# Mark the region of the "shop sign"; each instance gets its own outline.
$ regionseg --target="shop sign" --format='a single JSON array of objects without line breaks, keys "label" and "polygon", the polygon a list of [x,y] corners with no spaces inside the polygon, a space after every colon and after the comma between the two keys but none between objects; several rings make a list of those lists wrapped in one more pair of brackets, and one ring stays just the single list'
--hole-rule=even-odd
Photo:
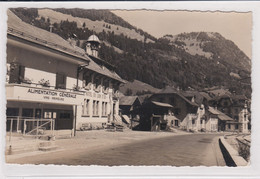
[{"label": "shop sign", "polygon": [[58,91],[49,90],[43,89],[38,89],[30,88],[27,90],[27,94],[33,94],[42,95],[42,98],[45,100],[63,101],[67,100],[68,98],[68,100],[72,100],[77,98],[77,94],[68,92]]}]

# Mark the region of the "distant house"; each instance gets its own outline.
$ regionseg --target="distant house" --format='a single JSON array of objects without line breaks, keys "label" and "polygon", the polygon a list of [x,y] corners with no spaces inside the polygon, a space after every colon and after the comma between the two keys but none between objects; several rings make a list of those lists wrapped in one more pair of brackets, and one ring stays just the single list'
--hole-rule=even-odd
[{"label": "distant house", "polygon": [[136,109],[140,107],[141,105],[141,103],[138,97],[139,96],[123,96],[119,98],[119,108],[121,109],[121,113],[124,115],[128,115],[130,118],[131,112],[132,112]]},{"label": "distant house", "polygon": [[176,120],[175,126],[179,126],[181,129],[188,130],[192,130],[196,131],[201,130],[201,125],[205,123],[201,120],[205,112],[205,108],[203,104],[205,98],[197,92],[194,91],[184,92],[179,91],[171,87],[167,87],[158,93],[152,95],[149,99],[150,100],[166,103],[167,103],[173,106],[172,111],[175,117],[179,120],[179,125],[177,121]]},{"label": "distant house", "polygon": [[139,130],[154,131],[165,130],[167,127],[167,123],[168,123],[167,119],[167,115],[168,117],[173,106],[169,104],[165,103],[158,102],[154,101],[148,101],[143,104],[142,105],[140,111],[140,117],[141,115],[140,123],[138,127]]},{"label": "distant house", "polygon": [[196,114],[199,106],[197,103],[191,101],[185,97],[178,91],[175,89],[171,87],[166,87],[166,88],[157,93],[152,95],[149,99],[151,101],[155,101],[169,104],[173,106],[172,111],[177,118],[181,121],[183,121],[183,120],[187,115],[188,114],[193,113],[191,114]]},{"label": "distant house", "polygon": [[227,129],[227,122],[235,121],[233,119],[221,112],[215,108],[211,107],[209,107],[205,114],[206,122],[205,130],[208,131],[226,131]]},{"label": "distant house", "polygon": [[[234,120],[227,122],[228,126],[227,124],[226,130],[234,131],[234,130],[242,132],[248,132],[248,125],[249,121],[248,118],[249,114],[248,103],[248,99],[243,95],[233,95],[225,94],[211,99],[209,103],[211,106],[215,107],[220,111]],[[220,129],[223,130],[223,127]]]}]

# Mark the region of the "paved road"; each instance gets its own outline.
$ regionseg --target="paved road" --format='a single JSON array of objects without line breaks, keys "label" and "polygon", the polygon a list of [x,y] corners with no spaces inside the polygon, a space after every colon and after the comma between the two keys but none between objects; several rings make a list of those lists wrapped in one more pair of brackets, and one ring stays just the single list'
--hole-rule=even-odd
[{"label": "paved road", "polygon": [[114,147],[106,149],[101,149],[90,152],[85,149],[66,152],[49,153],[48,155],[41,156],[27,157],[15,162],[22,163],[47,164],[56,164],[79,165],[154,165],[160,165],[183,166],[224,166],[225,164],[224,160],[219,148],[217,135],[213,134],[195,134],[191,135],[183,135],[167,137],[139,142],[137,142],[131,145],[126,145],[119,147]]}]

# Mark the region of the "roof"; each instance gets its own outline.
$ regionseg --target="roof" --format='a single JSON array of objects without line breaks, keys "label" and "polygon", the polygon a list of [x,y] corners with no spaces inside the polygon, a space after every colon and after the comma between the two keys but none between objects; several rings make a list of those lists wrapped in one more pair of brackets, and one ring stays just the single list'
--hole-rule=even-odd
[{"label": "roof", "polygon": [[216,109],[213,109],[215,108],[209,106],[208,111],[213,114],[218,115],[221,113]]},{"label": "roof", "polygon": [[120,82],[125,83],[125,81],[118,75],[113,71],[111,71],[105,67],[103,65],[103,67],[95,63],[90,57],[86,55],[85,50],[73,45],[58,35],[31,25],[24,22],[19,18],[12,12],[9,10],[7,11],[8,17],[8,34],[33,42],[59,51],[63,53],[69,54],[82,59],[89,63],[89,65],[84,67],[85,68],[96,72],[105,76],[107,76],[111,78]]},{"label": "roof", "polygon": [[219,111],[220,113],[218,116],[219,119],[223,121],[234,121],[232,118],[223,113]]},{"label": "roof", "polygon": [[208,111],[213,114],[217,115],[220,120],[225,121],[233,121],[233,119],[220,111],[216,109],[214,109],[214,108],[209,106]]},{"label": "roof", "polygon": [[169,104],[165,103],[164,103],[153,101],[150,102],[157,106],[163,107],[172,108],[173,106]]},{"label": "roof", "polygon": [[119,105],[131,105],[129,106],[133,105],[133,104],[137,98],[139,101],[140,101],[138,97],[139,96],[122,96],[119,100]]},{"label": "roof", "polygon": [[165,89],[163,89],[159,92],[153,95],[160,94],[177,94],[179,96],[185,101],[191,105],[199,107],[197,106],[199,105],[189,100],[185,97],[178,91],[174,88],[172,87],[167,86]]},{"label": "roof", "polygon": [[210,90],[207,92],[213,94],[215,96],[221,96],[225,95],[230,96],[231,94],[228,89],[227,89],[219,88],[221,89],[216,89]]},{"label": "roof", "polygon": [[202,96],[208,100],[209,100],[213,99],[209,96],[209,94],[205,92],[199,92]]},{"label": "roof", "polygon": [[181,93],[183,94],[182,95],[187,98],[188,97],[194,97],[194,102],[199,105],[201,105],[203,102],[204,96],[202,95],[197,91],[185,91]]},{"label": "roof", "polygon": [[100,43],[100,42],[99,38],[95,35],[91,35],[88,39],[87,41],[90,42],[95,42]]},{"label": "roof", "polygon": [[12,12],[9,10],[7,11],[8,19],[8,34],[10,34],[21,38],[30,41],[46,46],[51,48],[77,57],[82,58],[87,61],[88,59],[86,58],[85,51],[82,49],[78,47],[71,44],[67,41],[56,34],[36,27],[32,25],[25,23]]}]

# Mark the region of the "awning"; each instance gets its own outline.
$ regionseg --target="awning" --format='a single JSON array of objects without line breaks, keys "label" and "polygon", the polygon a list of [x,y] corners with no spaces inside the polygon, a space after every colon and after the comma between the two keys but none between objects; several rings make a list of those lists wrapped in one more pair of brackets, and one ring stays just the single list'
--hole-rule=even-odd
[{"label": "awning", "polygon": [[173,108],[173,106],[169,104],[165,103],[158,102],[152,101],[150,102],[154,104],[157,106],[171,108]]},{"label": "awning", "polygon": [[219,114],[218,117],[220,120],[225,121],[233,121],[233,119],[226,115],[222,113],[223,114]]}]

